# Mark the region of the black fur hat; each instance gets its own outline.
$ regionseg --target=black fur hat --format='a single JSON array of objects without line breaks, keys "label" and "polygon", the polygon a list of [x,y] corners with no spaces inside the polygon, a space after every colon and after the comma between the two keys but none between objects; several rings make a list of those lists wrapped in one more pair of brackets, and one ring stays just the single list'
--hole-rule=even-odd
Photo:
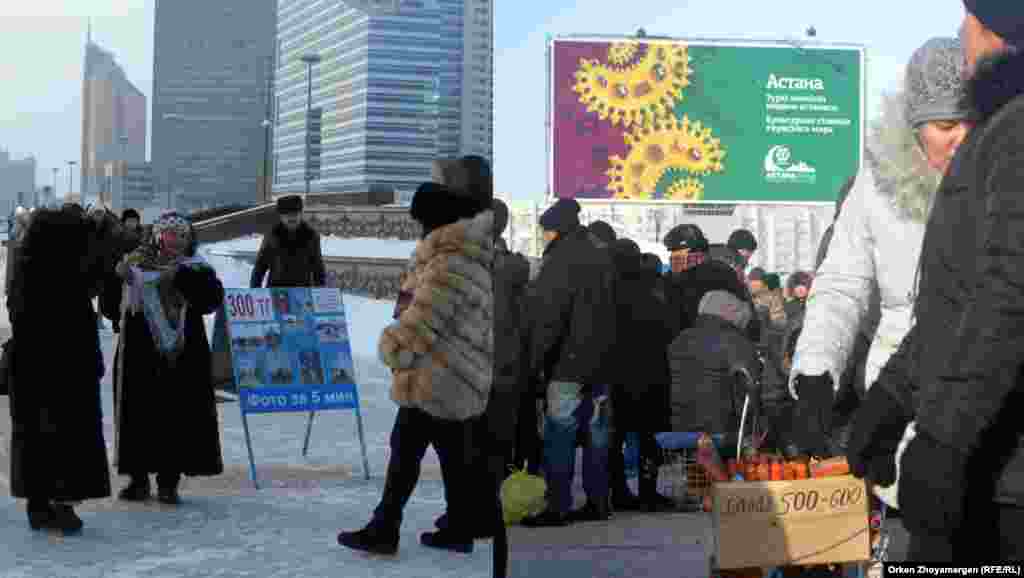
[{"label": "black fur hat", "polygon": [[132,218],[136,219],[137,221],[141,221],[141,217],[139,213],[135,209],[131,208],[127,208],[122,212],[121,219],[122,224],[129,219]]},{"label": "black fur hat", "polygon": [[579,215],[581,207],[577,201],[570,198],[560,198],[556,203],[546,210],[539,219],[539,223],[544,231],[555,231],[559,233],[568,233],[580,226]]},{"label": "black fur hat", "polygon": [[671,229],[666,235],[663,242],[667,250],[672,251],[687,249],[691,251],[702,252],[708,250],[709,244],[703,232],[697,225],[691,224],[681,224]]},{"label": "black fur hat", "polygon": [[276,203],[276,207],[279,214],[288,214],[301,212],[303,209],[303,200],[301,196],[295,195],[290,195],[279,198]]},{"label": "black fur hat", "polygon": [[490,199],[485,200],[476,196],[432,182],[425,182],[418,187],[413,197],[410,209],[410,216],[424,227],[424,237],[437,228],[454,223],[461,219],[471,218],[493,206]]},{"label": "black fur hat", "polygon": [[617,234],[610,224],[602,220],[597,220],[588,225],[589,232],[606,244],[611,244],[615,242],[617,238]]},{"label": "black fur hat", "polygon": [[966,11],[973,15],[986,27],[1014,47],[1024,48],[1024,4],[1018,0],[964,0]]}]

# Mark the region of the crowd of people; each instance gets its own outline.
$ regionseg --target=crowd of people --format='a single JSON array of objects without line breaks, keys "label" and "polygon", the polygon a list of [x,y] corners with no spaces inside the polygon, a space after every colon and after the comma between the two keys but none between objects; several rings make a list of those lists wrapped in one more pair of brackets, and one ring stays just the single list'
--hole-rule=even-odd
[{"label": "crowd of people", "polygon": [[[916,50],[906,69],[905,126],[870,139],[865,163],[840,191],[835,220],[822,242],[815,270],[781,276],[754,266],[758,240],[745,229],[714,245],[694,223],[677,225],[664,238],[669,267],[603,222],[581,223],[579,203],[561,198],[539,218],[546,246],[539,268],[506,246],[507,207],[494,197],[490,165],[475,156],[436,162],[434,180],[418,187],[409,212],[424,230],[406,269],[392,322],[379,337],[379,357],[392,371],[391,396],[398,405],[384,490],[369,522],[360,530],[340,532],[338,542],[347,548],[385,554],[397,552],[402,518],[429,445],[439,454],[447,509],[419,540],[426,546],[468,554],[476,538],[504,538],[500,485],[513,468],[544,475],[548,508],[522,522],[531,528],[603,521],[622,510],[663,511],[672,501],[658,492],[659,431],[735,433],[742,399],[751,394],[761,410],[767,444],[789,454],[847,457],[854,474],[867,480],[899,515],[910,536],[907,558],[924,561],[1024,559],[1024,455],[1017,409],[1021,385],[1022,247],[1020,134],[1024,113],[1024,7],[1001,1],[968,0],[961,38],[934,38]],[[211,476],[223,472],[208,341],[201,318],[219,308],[224,290],[214,270],[196,255],[196,235],[187,217],[168,212],[142,232],[137,217],[70,207],[37,210],[23,222],[7,297],[14,339],[11,367],[12,493],[26,499],[30,526],[74,532],[83,526],[72,506],[112,493],[98,391],[104,368],[93,301],[120,333],[114,365],[116,471],[130,479],[119,499],[147,500],[154,473],[160,502],[177,505],[180,476]],[[282,224],[263,240],[251,286],[314,286],[325,280],[318,235],[301,221],[301,199],[279,200]],[[624,444],[635,433],[640,464],[637,494],[627,484]],[[574,509],[577,446],[583,446],[584,505]],[[59,364],[50,360],[55,327],[66,344]],[[164,408],[167,391],[174,391],[176,412]]]}]

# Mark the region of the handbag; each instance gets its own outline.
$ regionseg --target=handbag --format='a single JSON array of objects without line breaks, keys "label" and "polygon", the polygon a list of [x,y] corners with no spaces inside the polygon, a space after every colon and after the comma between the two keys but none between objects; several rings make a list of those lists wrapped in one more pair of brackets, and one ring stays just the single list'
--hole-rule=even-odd
[{"label": "handbag", "polygon": [[11,375],[13,368],[13,349],[14,343],[13,338],[9,338],[2,346],[2,352],[0,352],[0,395],[9,395]]}]

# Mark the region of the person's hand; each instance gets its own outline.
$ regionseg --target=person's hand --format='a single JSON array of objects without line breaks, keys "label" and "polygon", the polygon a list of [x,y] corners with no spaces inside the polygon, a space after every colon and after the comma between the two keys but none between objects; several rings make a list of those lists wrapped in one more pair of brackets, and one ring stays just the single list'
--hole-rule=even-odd
[{"label": "person's hand", "polygon": [[886,388],[876,382],[871,388],[854,417],[853,428],[847,450],[847,457],[853,475],[884,487],[889,486],[896,481],[896,470],[895,455],[907,426],[913,417]]},{"label": "person's hand", "polygon": [[902,457],[898,493],[901,514],[906,528],[913,534],[946,536],[951,534],[961,526],[965,510],[966,493],[966,469],[967,455],[955,448],[946,446],[918,428],[916,435],[909,443]]},{"label": "person's hand", "polygon": [[816,456],[823,457],[828,455],[828,439],[831,432],[834,395],[832,378],[829,373],[817,376],[798,375],[795,380],[794,389],[798,397],[794,411],[794,421],[792,431],[793,441],[801,451]]}]

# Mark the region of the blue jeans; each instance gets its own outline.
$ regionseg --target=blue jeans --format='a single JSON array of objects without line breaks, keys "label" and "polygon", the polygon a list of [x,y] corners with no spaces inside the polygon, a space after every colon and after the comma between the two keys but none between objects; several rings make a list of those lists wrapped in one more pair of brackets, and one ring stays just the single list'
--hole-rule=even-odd
[{"label": "blue jeans", "polygon": [[544,468],[548,492],[548,510],[555,513],[567,514],[573,505],[572,487],[575,471],[577,436],[583,434],[584,442],[583,484],[589,502],[603,505],[607,503],[609,492],[609,470],[608,465],[612,418],[608,385],[597,385],[587,388],[580,384],[554,381],[547,386],[547,408],[544,427]]}]

